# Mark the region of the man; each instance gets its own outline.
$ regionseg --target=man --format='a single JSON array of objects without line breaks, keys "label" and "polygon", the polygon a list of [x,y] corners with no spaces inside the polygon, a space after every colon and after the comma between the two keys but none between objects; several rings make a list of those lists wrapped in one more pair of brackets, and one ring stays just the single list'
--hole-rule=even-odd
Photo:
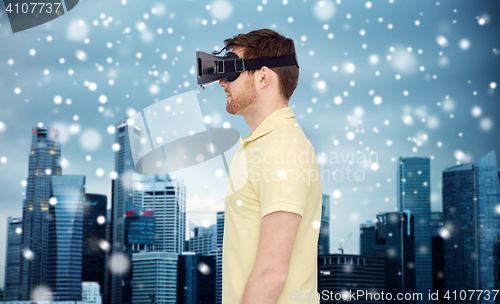
[{"label": "man", "polygon": [[[237,151],[230,168],[230,176],[233,180],[241,171],[237,162],[243,154],[247,167],[248,181],[234,193],[226,197],[222,268],[222,304],[319,303],[317,295],[317,246],[321,217],[321,182],[314,149],[295,119],[293,109],[288,106],[288,102],[297,85],[299,73],[298,66],[284,66],[273,68],[263,67],[257,70],[245,70],[233,81],[220,80],[219,85],[224,88],[227,96],[227,113],[243,116],[252,133],[241,140],[242,145]],[[293,41],[269,29],[262,29],[239,35],[225,41],[226,48],[242,58],[273,57],[296,53]]]}]

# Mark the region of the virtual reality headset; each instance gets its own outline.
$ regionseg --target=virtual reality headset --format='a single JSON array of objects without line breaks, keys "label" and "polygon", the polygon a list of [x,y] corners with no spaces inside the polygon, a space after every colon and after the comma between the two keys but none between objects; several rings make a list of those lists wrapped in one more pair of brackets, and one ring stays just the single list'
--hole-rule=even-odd
[{"label": "virtual reality headset", "polygon": [[274,57],[264,57],[244,59],[238,57],[238,55],[232,52],[228,52],[223,56],[216,56],[225,49],[225,47],[219,52],[208,53],[199,51],[196,52],[197,70],[197,82],[200,87],[204,88],[223,80],[231,82],[237,79],[240,73],[251,70],[258,70],[264,66],[271,68],[289,66],[295,66],[299,67],[297,59],[296,53]]}]

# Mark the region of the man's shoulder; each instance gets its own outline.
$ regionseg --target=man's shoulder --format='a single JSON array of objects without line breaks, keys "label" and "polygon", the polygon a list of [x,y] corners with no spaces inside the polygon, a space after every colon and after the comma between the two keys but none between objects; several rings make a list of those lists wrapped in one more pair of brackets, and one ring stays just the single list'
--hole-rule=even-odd
[{"label": "man's shoulder", "polygon": [[275,130],[276,132],[275,134],[271,134],[273,138],[269,145],[283,145],[292,147],[296,150],[301,153],[306,153],[314,151],[314,149],[311,143],[305,134],[299,123],[293,118],[289,118],[284,120],[281,124],[277,126]]},{"label": "man's shoulder", "polygon": [[268,134],[258,139],[254,142],[249,144],[245,149],[247,151],[253,156],[262,156],[261,154],[266,154],[270,152],[279,153],[291,153],[302,154],[309,159],[311,154],[315,154],[314,148],[298,123],[294,118],[287,118],[278,125]]}]

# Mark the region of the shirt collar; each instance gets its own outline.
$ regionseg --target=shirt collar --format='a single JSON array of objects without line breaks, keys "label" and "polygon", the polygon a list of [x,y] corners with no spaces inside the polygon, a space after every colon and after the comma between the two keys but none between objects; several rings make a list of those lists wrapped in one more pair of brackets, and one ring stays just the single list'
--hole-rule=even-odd
[{"label": "shirt collar", "polygon": [[251,133],[244,138],[240,140],[242,145],[265,135],[269,133],[282,121],[287,118],[293,118],[294,116],[293,107],[285,107],[275,111],[262,121],[256,129]]}]

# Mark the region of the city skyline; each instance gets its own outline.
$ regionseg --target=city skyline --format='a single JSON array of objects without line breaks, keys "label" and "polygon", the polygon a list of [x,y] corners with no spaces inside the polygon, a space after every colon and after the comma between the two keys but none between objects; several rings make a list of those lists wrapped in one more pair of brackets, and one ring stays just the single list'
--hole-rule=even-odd
[{"label": "city skyline", "polygon": [[[431,226],[430,193],[429,189],[430,179],[430,159],[426,157],[400,157],[396,169],[399,182],[396,185],[396,190],[399,195],[399,211],[394,212],[379,210],[377,227],[381,224],[393,227],[387,229],[388,236],[387,247],[381,251],[386,251],[390,258],[390,252],[394,251],[393,256],[395,260],[386,265],[387,271],[396,272],[401,265],[405,265],[402,282],[395,280],[393,284],[403,284],[392,291],[403,290],[412,290],[425,294],[426,289],[432,288],[433,264],[422,254],[432,254],[428,247],[430,243],[421,236],[431,235]],[[46,134],[57,134],[59,130],[50,128],[34,128],[32,134],[33,147],[30,154],[35,161],[31,161],[33,176],[38,175],[50,177],[50,200],[47,196],[49,216],[58,220],[49,220],[47,240],[48,247],[47,262],[47,282],[58,294],[58,299],[75,299],[81,295],[81,268],[72,270],[73,278],[68,281],[68,285],[54,283],[57,279],[56,270],[64,275],[66,259],[83,260],[77,255],[82,252],[81,243],[83,229],[85,182],[85,176],[69,175],[62,174],[57,167],[45,170],[45,166],[52,166],[53,162],[45,160],[42,153],[58,157],[61,146],[57,145],[56,136],[52,139]],[[477,200],[479,212],[486,213],[491,209],[498,213],[498,208],[500,201],[500,169],[497,164],[495,151],[492,150],[475,163],[449,167],[442,172],[446,187],[444,193],[447,200],[443,202],[443,209],[448,204],[448,209],[444,209],[444,227],[438,229],[438,233],[444,240],[446,250],[454,250],[450,243],[445,240],[449,238],[446,233],[453,235],[458,234],[454,229],[454,217],[446,214],[457,212],[453,199],[460,201],[465,198],[467,202],[475,205]],[[129,200],[126,201],[127,206],[123,206],[127,216],[132,215],[129,210],[138,209],[141,215],[148,210],[152,211],[151,216],[157,216],[156,212],[161,213],[164,207],[158,209],[155,204],[162,203],[168,191],[175,190],[170,200],[175,203],[170,207],[182,207],[184,203],[176,201],[188,190],[174,183],[168,184],[172,180],[156,176],[143,176],[143,178],[134,177],[134,187]],[[167,242],[162,242],[158,250],[148,249],[153,259],[169,259],[177,261],[183,253],[183,246],[177,249],[180,245],[171,237]],[[211,225],[210,229],[201,227],[195,227],[195,234],[188,240],[194,240],[203,230],[212,235],[211,244],[205,252],[219,257],[218,250],[212,250],[220,247],[220,230]],[[483,229],[483,223],[485,227],[484,231],[491,235],[493,231],[498,231],[498,226],[490,226],[498,223],[498,214],[494,214],[486,221],[482,220],[477,214],[467,211],[466,216],[475,223],[479,220],[480,226],[476,225],[474,229]],[[480,256],[485,253],[491,255],[495,241],[487,238],[483,241],[474,236],[481,244],[475,246],[475,256]],[[407,226],[403,223],[405,230],[397,231],[396,225],[399,220],[391,220],[393,216],[406,214],[406,221],[411,215],[412,221]],[[177,262],[162,263],[162,266],[177,277],[181,274],[177,270],[173,270]],[[66,239],[71,239],[68,249],[61,252],[52,250],[64,243]],[[403,238],[403,233],[410,235],[411,230],[411,244],[398,242],[399,235]],[[136,256],[146,256],[147,252],[141,251],[130,256],[130,262],[135,265]],[[491,262],[486,259],[476,259],[472,253],[471,261],[481,262],[487,267],[491,266]],[[172,298],[176,289],[170,283],[165,291]],[[419,277],[425,278],[430,275],[432,280],[426,279],[420,281],[429,282],[429,286],[419,286]],[[400,255],[397,251],[400,245],[404,253],[404,260],[398,261]],[[467,173],[469,178],[469,184],[462,183],[463,173]],[[117,153],[118,166],[127,159]],[[458,276],[449,274],[451,265],[448,265],[446,278],[454,278]],[[459,281],[453,282],[455,288],[460,288],[465,282]],[[166,243],[171,245],[169,253],[162,252]],[[473,279],[474,285],[478,288],[485,284]],[[377,249],[370,244],[367,252],[377,252]],[[44,201],[42,196],[38,209],[44,210]],[[374,236],[368,236],[365,245],[375,240]],[[323,195],[323,203],[329,202],[330,195]],[[455,192],[454,183],[458,182],[462,188]],[[134,297],[134,285],[132,285],[130,292],[127,296]],[[186,223],[186,219],[178,214],[173,217],[184,219],[183,227]],[[158,201],[155,197],[158,191],[163,193]],[[28,210],[36,208],[30,206],[31,200],[27,199]],[[453,266],[455,271],[464,263],[459,263]],[[486,271],[484,275],[493,276],[493,272]],[[491,285],[490,279],[488,288],[496,288],[497,285]],[[156,194],[147,198],[148,191]],[[53,169],[60,175],[51,175]],[[125,229],[122,234],[127,238],[127,230]],[[218,263],[214,263],[214,267],[217,272]],[[410,254],[410,263],[405,259]],[[368,223],[362,227],[371,227]],[[179,251],[172,253],[172,248]],[[420,254],[422,261],[417,261]],[[457,241],[466,244],[471,242]],[[446,263],[453,259],[447,258]],[[42,186],[38,191],[44,191]],[[181,230],[181,236],[186,234]],[[215,288],[216,276],[213,282]],[[477,269],[474,277],[478,276]],[[480,267],[483,272],[485,267]],[[390,238],[395,234],[396,238]],[[180,240],[185,241],[184,236]],[[58,260],[62,257],[62,263]],[[412,283],[414,275],[415,283]],[[71,230],[65,229],[70,226]],[[418,262],[422,265],[417,267]],[[98,216],[96,212],[96,222]],[[55,214],[59,214],[56,218]]]}]

